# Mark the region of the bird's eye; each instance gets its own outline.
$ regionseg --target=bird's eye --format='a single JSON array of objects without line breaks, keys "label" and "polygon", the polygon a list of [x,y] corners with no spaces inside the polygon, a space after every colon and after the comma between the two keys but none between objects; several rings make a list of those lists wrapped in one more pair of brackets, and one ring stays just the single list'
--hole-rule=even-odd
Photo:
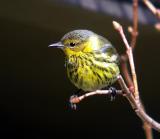
[{"label": "bird's eye", "polygon": [[75,43],[71,42],[70,45],[72,47],[76,46],[75,45]]}]

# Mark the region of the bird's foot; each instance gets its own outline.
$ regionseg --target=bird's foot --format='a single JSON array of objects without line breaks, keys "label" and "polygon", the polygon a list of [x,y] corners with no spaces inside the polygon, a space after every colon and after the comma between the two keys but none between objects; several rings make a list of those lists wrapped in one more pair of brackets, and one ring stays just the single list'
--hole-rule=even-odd
[{"label": "bird's foot", "polygon": [[70,108],[74,110],[78,109],[77,108],[77,102],[78,104],[80,100],[79,100],[78,96],[82,90],[80,89],[71,96],[70,97],[69,101],[70,105]]},{"label": "bird's foot", "polygon": [[76,92],[71,96],[70,95],[69,104],[70,102],[70,107],[72,110],[76,110],[77,109],[77,105],[80,101],[78,97],[78,96],[82,90],[80,89]]},{"label": "bird's foot", "polygon": [[79,97],[76,95],[72,95],[71,97],[70,95],[69,104],[69,105],[72,110],[76,110],[77,108],[77,104],[73,101]]},{"label": "bird's foot", "polygon": [[112,87],[111,87],[107,90],[111,91],[110,95],[110,99],[111,101],[115,100],[117,93],[117,92],[116,88]]}]

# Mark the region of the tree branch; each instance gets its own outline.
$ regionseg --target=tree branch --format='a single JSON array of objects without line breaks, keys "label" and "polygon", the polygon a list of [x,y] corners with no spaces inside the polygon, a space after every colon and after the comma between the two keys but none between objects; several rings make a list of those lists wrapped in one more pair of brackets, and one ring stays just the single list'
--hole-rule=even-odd
[{"label": "tree branch", "polygon": [[[134,97],[138,104],[141,104],[141,107],[145,113],[145,111],[144,106],[143,106],[141,101],[139,97],[139,93],[138,88],[137,78],[135,70],[134,61],[133,57],[132,48],[130,47],[124,34],[122,26],[118,23],[117,22],[113,22],[113,24],[115,28],[119,33],[120,34],[123,41],[125,45],[126,49],[126,53],[129,59],[130,66],[131,70],[132,76],[134,87]],[[152,137],[152,130],[150,126],[146,121],[143,121],[143,127],[145,131],[146,137],[148,139],[152,139],[153,135]],[[127,72],[126,75],[128,74]]]},{"label": "tree branch", "polygon": [[[138,0],[133,0],[133,27],[128,27],[128,30],[131,34],[131,41],[130,45],[132,49],[132,51],[133,51],[136,45],[138,33]],[[129,86],[129,90],[133,93],[134,91],[134,87],[130,74],[129,76],[129,71],[127,67],[127,63],[128,59],[127,54],[123,54],[121,57],[121,64],[122,72],[124,76],[128,86]],[[147,139],[153,139],[152,133],[152,129],[145,121],[143,124],[143,128],[145,132],[146,138]],[[155,28],[158,30],[160,30],[159,24],[157,24],[156,23]],[[143,105],[143,110],[145,111],[144,107]]]}]

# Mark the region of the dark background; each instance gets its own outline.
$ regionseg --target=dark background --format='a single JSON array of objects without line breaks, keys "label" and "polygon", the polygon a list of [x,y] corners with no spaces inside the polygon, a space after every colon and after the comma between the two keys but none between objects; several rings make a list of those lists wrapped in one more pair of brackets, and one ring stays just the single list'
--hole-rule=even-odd
[{"label": "dark background", "polygon": [[[125,98],[117,97],[115,101],[111,102],[107,96],[99,96],[91,97],[85,100],[78,105],[78,111],[73,111],[69,109],[68,102],[69,96],[77,90],[69,81],[66,75],[64,64],[64,56],[63,52],[57,49],[47,48],[50,43],[58,41],[65,33],[72,30],[81,28],[92,30],[106,37],[115,45],[119,52],[123,52],[123,44],[118,34],[112,27],[112,20],[118,20],[124,26],[128,39],[130,40],[126,27],[132,23],[113,17],[107,17],[106,15],[88,11],[78,8],[56,3],[50,0],[6,0],[0,2],[0,59],[1,63],[0,74],[1,83],[0,102],[0,138],[35,138],[39,139],[44,138],[64,137],[90,137],[114,139],[126,139],[145,138],[142,127],[142,123],[133,111]],[[159,89],[160,67],[160,33],[151,26],[147,25],[140,25],[138,43],[134,54],[137,74],[139,83],[139,89],[141,93],[141,97],[150,116],[160,122],[160,93]],[[154,135],[155,139],[160,137],[158,133],[154,130]]]}]

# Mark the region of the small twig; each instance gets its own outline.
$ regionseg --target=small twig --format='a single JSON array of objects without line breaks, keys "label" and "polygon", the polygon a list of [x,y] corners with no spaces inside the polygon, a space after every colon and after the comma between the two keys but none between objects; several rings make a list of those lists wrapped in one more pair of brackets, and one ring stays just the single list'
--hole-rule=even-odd
[{"label": "small twig", "polygon": [[145,123],[147,123],[147,125],[149,125],[156,130],[160,132],[160,124],[154,120],[149,116],[147,115],[143,109],[142,105],[137,102],[133,95],[129,90],[126,85],[121,75],[118,77],[118,81],[121,87],[125,93],[126,94],[125,96],[129,101],[133,109],[141,120]]},{"label": "small twig", "polygon": [[149,0],[143,0],[144,3],[155,16],[159,19],[160,19],[160,10],[155,7]]},{"label": "small twig", "polygon": [[[76,96],[71,98],[70,101],[70,103],[76,104],[83,100],[85,98],[96,95],[110,95],[112,92],[112,90],[95,90],[97,91],[90,92],[80,96]],[[118,95],[122,95],[123,91],[122,93],[122,90],[116,90],[116,94]]]}]

